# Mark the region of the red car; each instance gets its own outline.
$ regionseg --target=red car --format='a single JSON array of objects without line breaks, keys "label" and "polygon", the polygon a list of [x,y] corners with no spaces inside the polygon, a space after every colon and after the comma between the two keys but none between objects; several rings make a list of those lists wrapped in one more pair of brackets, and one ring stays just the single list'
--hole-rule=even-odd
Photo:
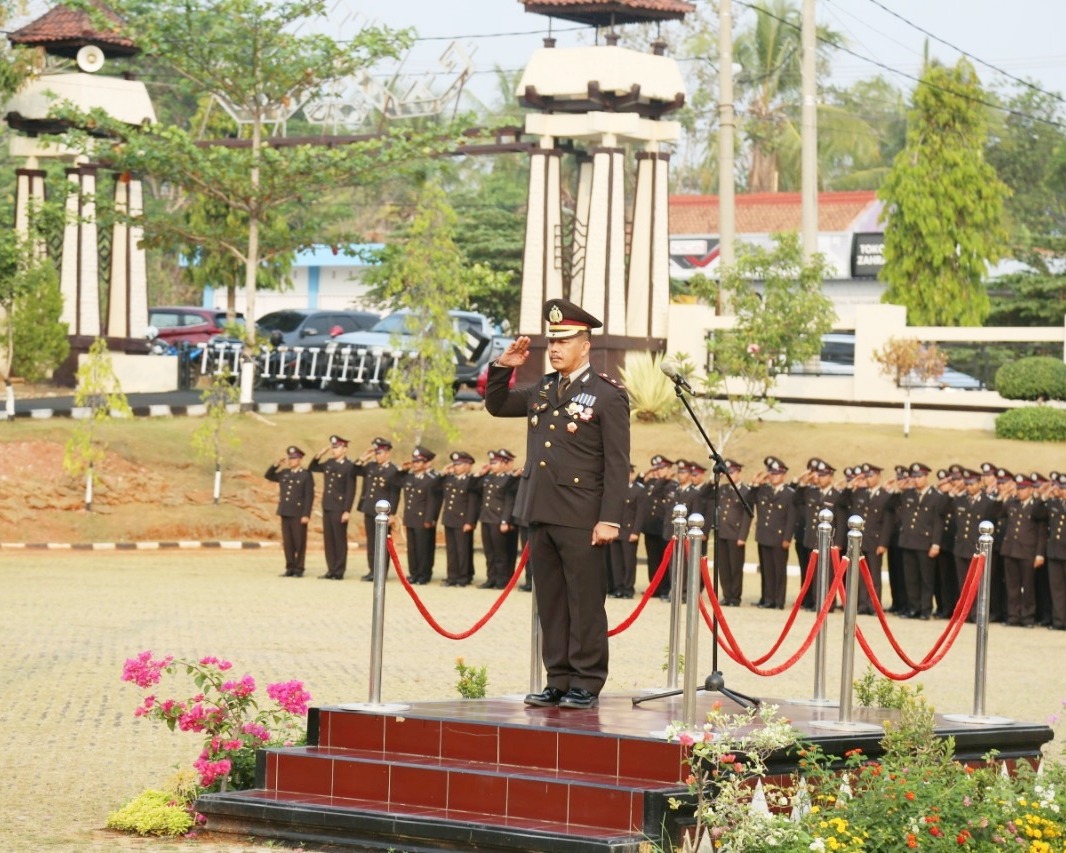
[{"label": "red car", "polygon": [[[215,336],[223,333],[227,318],[227,311],[201,307],[185,306],[177,307],[156,307],[149,310],[148,324],[156,330],[156,337],[172,344],[181,342],[198,343],[206,342]],[[243,325],[243,315],[238,313],[236,317],[239,324]]]},{"label": "red car", "polygon": [[[480,397],[484,398],[486,394],[488,371],[490,365],[487,362],[480,370],[476,379],[476,390]],[[513,371],[510,378],[509,384],[509,388],[513,388],[516,383],[517,371]]]}]

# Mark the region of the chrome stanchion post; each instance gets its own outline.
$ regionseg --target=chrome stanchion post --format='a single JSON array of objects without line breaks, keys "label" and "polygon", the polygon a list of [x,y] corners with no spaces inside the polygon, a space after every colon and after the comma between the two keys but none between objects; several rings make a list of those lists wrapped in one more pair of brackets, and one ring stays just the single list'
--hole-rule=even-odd
[{"label": "chrome stanchion post", "polygon": [[849,528],[847,548],[848,561],[844,613],[844,635],[843,639],[839,712],[838,720],[812,720],[810,726],[817,728],[856,732],[875,732],[883,730],[880,725],[852,720],[853,677],[858,585],[862,583],[860,562],[862,558],[862,545],[864,520],[858,515],[849,517],[848,524]]},{"label": "chrome stanchion post", "polygon": [[[815,611],[819,613],[827,595],[830,564],[830,546],[832,534],[832,524],[833,514],[831,510],[823,508],[818,514],[819,522],[817,526],[818,560],[815,576]],[[826,698],[825,686],[826,674],[826,640],[827,624],[824,620],[815,638],[815,658],[814,689],[813,698],[793,700],[796,704],[819,705],[831,705],[836,704]],[[801,580],[805,567],[801,566]]]},{"label": "chrome stanchion post", "polygon": [[671,583],[667,675],[667,689],[676,689],[678,685],[679,663],[681,588],[683,575],[687,509],[685,505],[677,504],[672,509],[673,549],[669,573]]},{"label": "chrome stanchion post", "polygon": [[687,538],[689,550],[688,559],[688,573],[686,581],[686,629],[684,671],[683,717],[684,725],[692,727],[696,725],[696,702],[699,682],[698,673],[698,660],[700,584],[701,575],[700,566],[702,555],[703,528],[705,520],[701,514],[694,513],[689,517]]},{"label": "chrome stanchion post", "polygon": [[985,710],[990,593],[992,567],[993,523],[986,520],[979,523],[978,554],[983,557],[984,565],[975,606],[976,630],[974,700],[972,714],[945,714],[944,718],[951,721],[979,725],[1003,725],[1013,722],[1012,718],[986,715]]},{"label": "chrome stanchion post", "polygon": [[387,563],[387,543],[390,505],[388,501],[383,500],[376,502],[374,565],[373,600],[369,699],[370,703],[380,703],[382,667],[385,591]]}]

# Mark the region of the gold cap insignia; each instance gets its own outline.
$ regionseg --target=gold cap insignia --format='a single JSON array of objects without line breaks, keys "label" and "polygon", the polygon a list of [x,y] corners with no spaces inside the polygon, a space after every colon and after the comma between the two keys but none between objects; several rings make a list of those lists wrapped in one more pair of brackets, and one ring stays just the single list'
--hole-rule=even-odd
[{"label": "gold cap insignia", "polygon": [[563,313],[557,304],[551,308],[548,315],[548,318],[551,323],[556,324],[560,323],[563,319]]}]

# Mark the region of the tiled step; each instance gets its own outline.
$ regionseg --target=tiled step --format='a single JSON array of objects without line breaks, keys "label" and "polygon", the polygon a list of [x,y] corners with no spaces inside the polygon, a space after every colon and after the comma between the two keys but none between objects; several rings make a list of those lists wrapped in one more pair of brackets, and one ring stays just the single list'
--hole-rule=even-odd
[{"label": "tiled step", "polygon": [[415,807],[467,813],[484,812],[506,818],[549,820],[560,825],[590,826],[625,832],[642,832],[645,827],[645,795],[678,793],[680,782],[666,783],[651,780],[585,772],[503,764],[493,762],[318,747],[304,748],[266,751],[261,788],[268,793],[313,795],[338,800],[369,801],[391,807]]},{"label": "tiled step", "polygon": [[432,851],[478,851],[482,853],[529,853],[638,853],[648,838],[647,834],[571,824],[566,826],[551,820],[502,816],[483,811],[465,811],[412,806],[389,806],[373,801],[276,793],[254,790],[211,795],[205,805],[211,831],[339,848],[391,851],[398,853],[428,853]]}]

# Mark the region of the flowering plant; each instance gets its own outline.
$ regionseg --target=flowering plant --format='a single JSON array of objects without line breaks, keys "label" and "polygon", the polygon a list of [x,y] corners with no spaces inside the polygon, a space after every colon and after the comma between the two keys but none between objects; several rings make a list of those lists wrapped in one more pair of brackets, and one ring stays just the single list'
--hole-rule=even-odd
[{"label": "flowering plant", "polygon": [[298,680],[269,684],[266,693],[275,706],[261,709],[255,698],[256,684],[253,676],[231,677],[232,663],[213,656],[187,661],[168,656],[155,660],[149,650],[125,661],[122,678],[146,690],[159,684],[164,674],[172,674],[182,668],[193,680],[198,692],[186,700],[158,698],[154,693],[146,695],[134,715],[164,721],[171,731],[178,729],[204,735],[204,747],[193,765],[199,776],[199,784],[208,791],[251,787],[254,781],[254,750],[266,744],[293,745],[301,736],[301,725],[293,718],[305,716],[311,696]]},{"label": "flowering plant", "polygon": [[[902,694],[898,722],[886,722],[882,756],[874,762],[856,748],[841,757],[825,756],[817,746],[799,741],[786,721],[773,720],[773,707],[728,718],[712,713],[702,733],[673,728],[670,733],[691,749],[689,785],[695,797],[697,825],[694,835],[686,840],[686,849],[745,853],[772,848],[790,853],[802,851],[1024,851],[1028,853],[1066,853],[1066,766],[1061,762],[1042,763],[1037,769],[1020,761],[1010,774],[993,753],[975,766],[954,760],[954,740],[935,736],[933,708],[917,692]],[[772,784],[765,776],[767,758],[778,749],[797,753],[799,771],[783,784]],[[744,726],[765,726],[762,734],[744,730]]]}]

